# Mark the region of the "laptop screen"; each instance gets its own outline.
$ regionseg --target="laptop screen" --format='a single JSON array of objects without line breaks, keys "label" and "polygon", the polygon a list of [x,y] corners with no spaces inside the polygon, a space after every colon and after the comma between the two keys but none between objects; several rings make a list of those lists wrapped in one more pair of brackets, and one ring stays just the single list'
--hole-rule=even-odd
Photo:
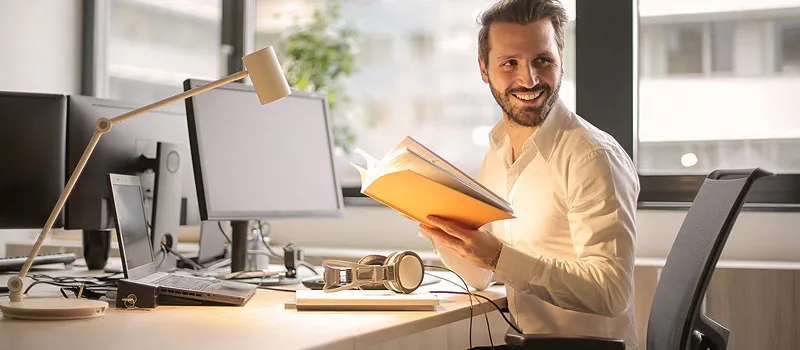
[{"label": "laptop screen", "polygon": [[130,270],[152,262],[154,258],[149,239],[145,214],[143,207],[143,200],[140,186],[132,185],[114,184],[114,203],[117,214],[119,238],[122,240],[121,245],[124,245],[124,256],[127,269]]}]

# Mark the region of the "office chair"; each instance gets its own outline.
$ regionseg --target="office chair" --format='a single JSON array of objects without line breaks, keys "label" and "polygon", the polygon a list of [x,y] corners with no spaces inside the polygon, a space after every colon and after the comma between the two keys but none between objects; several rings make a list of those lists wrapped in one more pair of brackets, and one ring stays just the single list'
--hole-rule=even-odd
[{"label": "office chair", "polygon": [[[715,170],[707,176],[693,202],[674,242],[660,276],[649,317],[647,343],[647,350],[666,350],[701,349],[724,350],[727,345],[729,330],[701,313],[700,307],[712,275],[730,232],[753,183],[760,178],[773,174],[760,168],[735,170]],[[610,350],[625,350],[623,340],[595,338],[561,338],[544,334],[524,334],[508,333],[504,339],[511,349]]]}]

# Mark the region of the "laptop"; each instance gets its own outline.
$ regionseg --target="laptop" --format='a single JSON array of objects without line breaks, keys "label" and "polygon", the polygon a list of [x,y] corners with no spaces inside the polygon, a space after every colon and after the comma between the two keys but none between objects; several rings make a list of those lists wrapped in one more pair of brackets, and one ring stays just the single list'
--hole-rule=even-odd
[{"label": "laptop", "polygon": [[257,286],[238,282],[179,275],[174,273],[158,271],[148,233],[148,225],[145,214],[140,179],[136,176],[109,174],[110,192],[124,277],[138,282],[157,286],[159,291],[159,299],[167,299],[180,304],[234,305],[239,306],[246,304],[255,293]]}]

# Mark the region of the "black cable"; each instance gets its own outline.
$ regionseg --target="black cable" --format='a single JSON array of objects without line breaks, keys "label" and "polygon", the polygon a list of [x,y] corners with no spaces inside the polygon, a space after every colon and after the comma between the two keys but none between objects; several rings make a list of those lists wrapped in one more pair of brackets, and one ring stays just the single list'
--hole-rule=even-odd
[{"label": "black cable", "polygon": [[227,234],[222,226],[221,221],[217,221],[218,227],[221,233],[225,238],[229,244],[233,244],[232,243],[230,236]]},{"label": "black cable", "polygon": [[305,262],[301,261],[300,263],[299,261],[299,265],[305,267],[309,270],[313,272],[316,276],[320,275],[319,272],[314,269],[313,266]]},{"label": "black cable", "polygon": [[[485,305],[481,304],[481,305],[486,323],[488,336],[489,336],[490,345],[493,349],[494,347],[491,330],[490,325],[488,318],[488,313],[486,309]],[[456,286],[469,292],[468,288],[463,287],[452,281],[443,277],[434,275],[430,273],[425,273],[425,274],[442,280],[450,283]],[[474,295],[476,297],[476,301],[478,295],[473,293],[467,293],[471,299]]]},{"label": "black cable", "polygon": [[168,253],[166,249],[165,248],[165,244],[162,242],[160,249],[161,255],[161,259],[157,266],[159,266],[164,262]]},{"label": "black cable", "polygon": [[[471,294],[474,296],[479,297],[488,301],[498,310],[500,314],[508,325],[520,334],[522,334],[522,331],[507,318],[500,307],[493,301],[489,298],[485,296],[478,294]],[[454,294],[468,295],[464,292],[452,291],[430,291],[430,293]]]},{"label": "black cable", "polygon": [[[266,233],[263,229],[262,221],[258,220],[257,223],[261,238],[262,243],[267,250],[269,255],[275,258],[283,260],[284,256],[275,252],[268,243],[267,240],[268,237],[271,232],[272,228],[271,224],[269,222],[265,222],[267,227]],[[288,244],[291,245],[291,243]]]},{"label": "black cable", "polygon": [[39,284],[45,284],[52,285],[60,287],[73,287],[76,285],[71,284],[55,282],[51,281],[34,281],[34,282],[28,285],[28,286],[23,293],[23,294],[27,294],[33,287]]},{"label": "black cable", "polygon": [[69,298],[65,291],[68,290],[74,293],[76,297],[80,294],[83,297],[96,300],[105,295],[106,291],[116,290],[116,288],[111,288],[108,286],[95,287],[87,286],[84,284],[72,284],[41,280],[39,281],[35,281],[28,286],[22,294],[27,294],[35,286],[39,284],[45,284],[57,286],[64,297]]},{"label": "black cable", "polygon": [[261,219],[258,222],[259,230],[262,234],[262,236],[267,237],[268,237],[271,232],[272,228],[271,224],[267,221],[263,222],[266,223],[267,229],[266,233],[264,232]]},{"label": "black cable", "polygon": [[162,241],[162,248],[167,250],[167,252],[168,252],[176,257],[196,270],[205,270],[202,266],[178,253],[173,250],[168,246],[164,243]]},{"label": "black cable", "polygon": [[[470,310],[469,333],[469,348],[473,348],[472,336],[473,322],[473,308],[472,297],[469,297],[468,299],[470,303]],[[469,293],[469,288],[468,284],[464,281],[462,277],[453,271],[447,268],[439,266],[433,265],[423,265],[424,267],[440,269],[448,271],[452,273],[461,280],[464,285],[465,290],[467,290],[468,295],[472,296],[470,291]],[[491,340],[491,333],[490,338]]]},{"label": "black cable", "polygon": [[89,285],[93,287],[116,287],[116,280],[110,278],[115,275],[114,274],[106,276],[96,277],[81,277],[59,276],[54,277],[44,274],[33,274],[26,276],[37,282],[50,282],[63,284],[82,285]]},{"label": "black cable", "polygon": [[284,256],[277,253],[271,248],[263,235],[261,235],[261,239],[262,243],[267,250],[269,255],[277,259],[282,259],[285,257]]},{"label": "black cable", "polygon": [[275,291],[286,292],[293,292],[291,293],[297,292],[297,290],[287,289],[273,287],[267,286],[258,286],[259,289],[271,290]]}]

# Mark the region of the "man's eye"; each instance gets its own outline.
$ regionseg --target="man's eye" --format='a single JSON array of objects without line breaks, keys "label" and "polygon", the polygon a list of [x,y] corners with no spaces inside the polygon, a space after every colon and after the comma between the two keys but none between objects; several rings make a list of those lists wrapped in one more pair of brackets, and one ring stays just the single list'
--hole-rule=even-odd
[{"label": "man's eye", "polygon": [[503,66],[513,66],[517,65],[517,61],[515,60],[510,60],[503,63]]},{"label": "man's eye", "polygon": [[551,62],[552,61],[548,58],[544,57],[539,57],[534,60],[534,64],[539,65],[545,65]]}]

